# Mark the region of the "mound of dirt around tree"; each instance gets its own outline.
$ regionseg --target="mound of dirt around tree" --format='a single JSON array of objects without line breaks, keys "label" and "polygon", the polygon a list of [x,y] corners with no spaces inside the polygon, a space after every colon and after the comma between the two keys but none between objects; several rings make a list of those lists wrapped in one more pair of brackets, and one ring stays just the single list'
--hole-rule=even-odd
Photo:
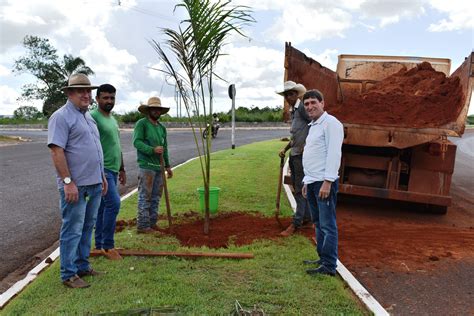
[{"label": "mound of dirt around tree", "polygon": [[343,103],[339,103],[335,105],[328,105],[327,111],[345,123],[352,123],[376,125],[384,125],[402,127],[414,127],[419,128],[438,127],[456,120],[462,109],[464,102],[464,97],[458,77],[448,77],[443,73],[434,70],[429,62],[424,62],[409,70],[403,68],[398,72],[377,83],[364,93],[351,95],[344,95]]},{"label": "mound of dirt around tree", "polygon": [[[339,242],[339,252],[340,260],[348,267],[360,267],[371,266],[376,268],[383,267],[389,270],[400,271],[422,269],[427,270],[436,268],[436,262],[444,260],[455,260],[474,256],[474,230],[471,228],[448,227],[441,225],[411,222],[400,219],[375,219],[359,214],[342,210],[338,212]],[[279,233],[283,230],[273,217],[265,217],[255,214],[240,212],[222,213],[211,219],[209,235],[203,233],[203,219],[198,213],[187,214],[184,219],[179,219],[180,224],[173,225],[173,233],[179,240],[181,245],[195,247],[206,246],[210,248],[226,248],[232,244],[239,246],[248,244],[261,239],[281,240]],[[313,227],[309,226],[297,231],[311,240],[314,235]],[[281,220],[285,226],[291,223],[290,217]],[[165,229],[162,233],[168,233]]]}]

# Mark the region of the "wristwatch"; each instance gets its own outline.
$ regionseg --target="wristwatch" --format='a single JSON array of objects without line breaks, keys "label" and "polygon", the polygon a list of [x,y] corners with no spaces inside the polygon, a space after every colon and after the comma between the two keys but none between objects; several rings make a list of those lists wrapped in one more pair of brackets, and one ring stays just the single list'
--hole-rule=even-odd
[{"label": "wristwatch", "polygon": [[62,182],[67,185],[71,183],[72,181],[70,177],[66,177],[64,178],[63,178]]}]

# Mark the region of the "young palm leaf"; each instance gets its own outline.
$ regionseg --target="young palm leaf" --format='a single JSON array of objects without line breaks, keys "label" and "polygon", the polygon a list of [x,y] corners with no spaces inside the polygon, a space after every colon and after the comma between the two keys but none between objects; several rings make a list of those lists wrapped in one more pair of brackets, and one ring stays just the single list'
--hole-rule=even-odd
[{"label": "young palm leaf", "polygon": [[205,209],[205,216],[204,233],[209,234],[209,191],[211,174],[210,169],[210,157],[212,142],[212,137],[203,138],[203,132],[208,124],[212,124],[211,119],[213,111],[213,76],[219,77],[214,72],[218,58],[222,55],[221,51],[230,35],[234,32],[245,37],[242,31],[243,27],[255,21],[251,15],[250,7],[243,6],[230,6],[231,1],[184,0],[174,8],[184,8],[188,15],[188,19],[182,20],[177,30],[166,28],[162,30],[166,38],[164,45],[152,40],[150,43],[164,64],[164,69],[159,70],[175,80],[178,92],[183,101],[186,110],[200,160],[204,187]]}]

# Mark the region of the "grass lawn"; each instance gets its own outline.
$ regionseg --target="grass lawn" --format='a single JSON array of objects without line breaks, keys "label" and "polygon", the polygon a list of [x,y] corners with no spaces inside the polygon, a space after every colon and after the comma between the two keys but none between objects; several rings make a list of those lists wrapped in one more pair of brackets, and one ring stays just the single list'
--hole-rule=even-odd
[{"label": "grass lawn", "polygon": [[[305,237],[298,235],[273,241],[263,240],[250,245],[219,250],[200,248],[184,248],[172,237],[137,235],[134,229],[126,229],[116,235],[116,247],[171,251],[252,252],[256,258],[243,260],[221,259],[198,259],[194,260],[171,257],[126,257],[121,261],[110,261],[101,257],[90,258],[94,269],[108,273],[95,278],[85,277],[92,287],[85,289],[67,289],[61,283],[59,277],[59,262],[55,263],[32,284],[1,311],[1,315],[76,314],[94,314],[152,307],[159,308],[170,307],[185,315],[228,315],[234,308],[237,299],[242,306],[249,307],[257,305],[270,315],[353,315],[368,314],[339,277],[318,276],[314,277],[307,275],[302,260],[314,257],[314,248]],[[212,162],[212,185],[222,188],[219,197],[219,212],[237,211],[258,212],[268,216],[273,216],[279,164],[278,151],[283,145],[280,141],[266,141],[215,153]],[[168,182],[173,214],[199,210],[196,188],[202,184],[199,161],[196,160],[175,170],[173,179]],[[135,217],[137,200],[135,195],[123,202],[120,217],[125,220]],[[282,214],[291,216],[290,206],[283,196],[282,201]],[[166,220],[162,220],[160,225],[167,226]],[[166,213],[163,202],[162,214]]]}]

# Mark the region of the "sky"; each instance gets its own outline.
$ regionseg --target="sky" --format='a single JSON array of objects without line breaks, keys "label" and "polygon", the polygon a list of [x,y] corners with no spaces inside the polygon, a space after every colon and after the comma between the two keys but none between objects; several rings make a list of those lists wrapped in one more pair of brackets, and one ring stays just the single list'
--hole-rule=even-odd
[{"label": "sky", "polygon": [[[332,70],[336,69],[339,54],[351,54],[414,56],[446,58],[451,59],[451,73],[455,70],[473,50],[474,6],[465,0],[263,0],[233,0],[230,4],[251,6],[256,22],[242,29],[247,37],[231,36],[223,51],[226,55],[219,58],[216,72],[222,79],[215,82],[215,112],[228,112],[232,103],[228,96],[228,84],[236,84],[236,106],[255,107],[277,107],[283,105],[283,99],[274,92],[283,87],[285,42],[291,42],[293,46]],[[160,96],[163,105],[169,106],[171,116],[177,116],[173,81],[154,69],[163,67],[150,43],[151,39],[161,43],[165,40],[161,28],[176,29],[186,16],[183,9],[175,9],[176,1],[144,0],[0,0],[0,114],[9,115],[19,106],[33,105],[41,109],[42,101],[18,101],[22,86],[37,81],[32,75],[12,73],[14,61],[27,52],[21,42],[27,34],[49,39],[60,55],[71,54],[82,58],[96,73],[90,77],[93,84],[110,83],[117,88],[115,112],[123,113],[135,110],[151,96]],[[468,113],[474,113],[472,105]]]}]

